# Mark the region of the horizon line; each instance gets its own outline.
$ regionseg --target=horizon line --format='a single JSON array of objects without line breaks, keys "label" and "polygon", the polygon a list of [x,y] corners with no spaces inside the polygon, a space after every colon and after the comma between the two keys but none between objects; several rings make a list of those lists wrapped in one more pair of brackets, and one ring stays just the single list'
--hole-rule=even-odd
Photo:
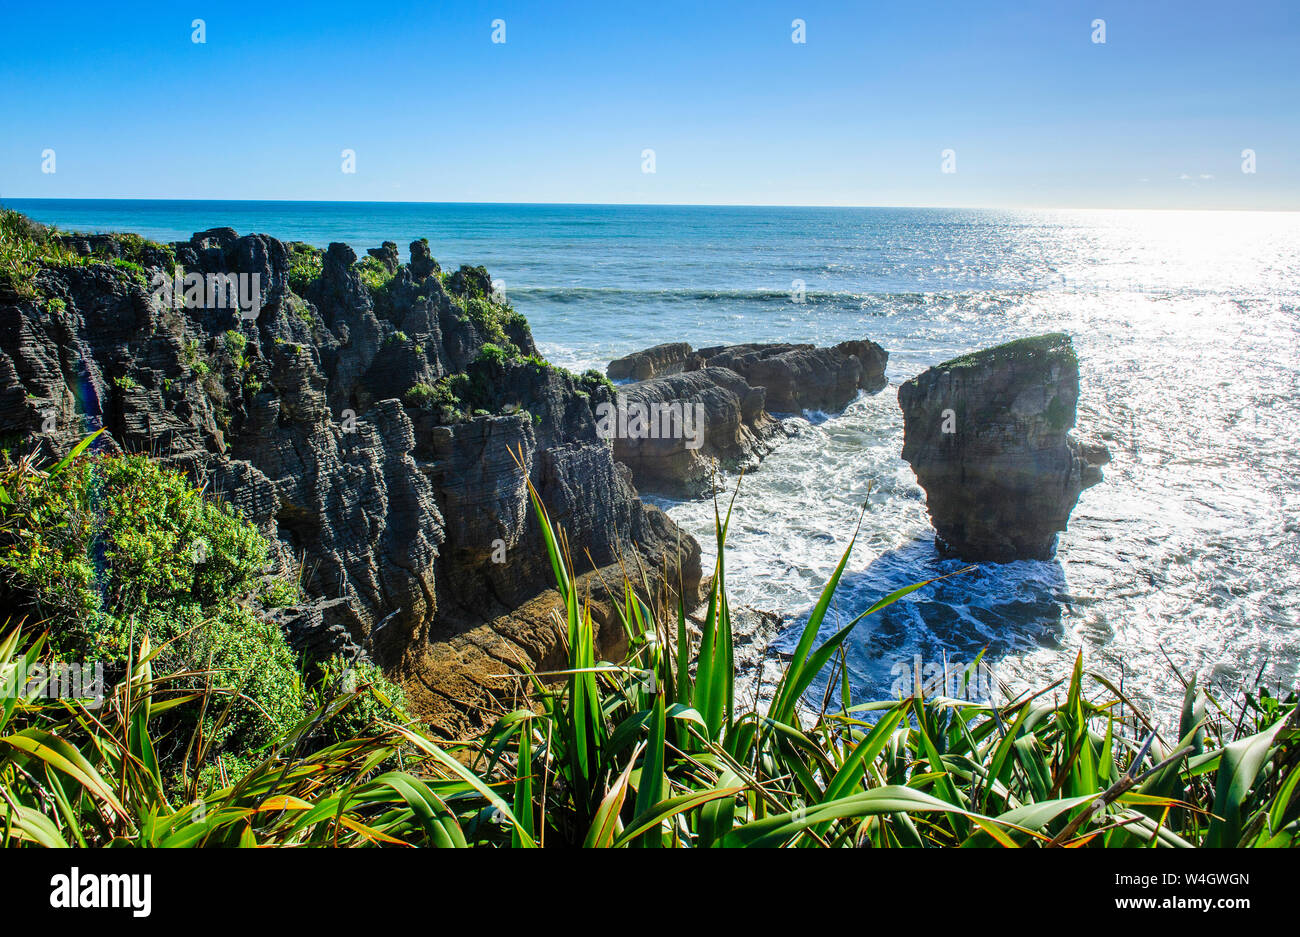
[{"label": "horizon line", "polygon": [[405,200],[306,199],[194,198],[119,196],[0,196],[0,205],[12,201],[46,201],[195,202],[230,202],[259,204],[412,205],[536,206],[549,207],[698,208],[882,209],[998,211],[1130,211],[1173,212],[1298,213],[1300,208],[1203,207],[1196,208],[1174,207],[1072,206],[1016,206],[913,204],[874,204],[721,203],[538,201]]}]

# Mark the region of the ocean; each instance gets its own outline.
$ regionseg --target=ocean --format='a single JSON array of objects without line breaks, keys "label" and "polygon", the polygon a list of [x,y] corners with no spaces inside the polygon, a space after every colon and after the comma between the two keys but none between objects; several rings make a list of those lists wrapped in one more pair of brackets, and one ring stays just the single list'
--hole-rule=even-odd
[{"label": "ocean", "polygon": [[[973,661],[980,652],[1013,691],[1065,676],[1076,654],[1168,722],[1176,719],[1184,677],[1230,692],[1260,682],[1283,693],[1297,683],[1300,637],[1300,217],[1294,213],[993,210],[11,199],[3,204],[65,229],[130,231],[169,241],[215,225],[319,244],[342,240],[357,249],[427,237],[441,265],[482,264],[501,281],[550,361],[578,371],[656,343],[816,342],[871,338],[889,350],[889,388],[834,415],[808,414],[803,432],[785,443],[741,484],[728,545],[728,583],[733,602],[803,618],[849,542],[863,501],[868,503],[860,535],[826,627],[835,627],[887,592],[962,566],[936,557],[922,491],[899,454],[903,435],[896,386],[933,363],[1017,337],[1059,330],[1072,334],[1081,359],[1080,431],[1108,442],[1113,456],[1102,484],[1084,491],[1053,561],[993,564],[920,590],[859,626],[849,643],[849,676],[858,701],[887,695],[901,664]],[[656,501],[712,552],[713,503]]]}]

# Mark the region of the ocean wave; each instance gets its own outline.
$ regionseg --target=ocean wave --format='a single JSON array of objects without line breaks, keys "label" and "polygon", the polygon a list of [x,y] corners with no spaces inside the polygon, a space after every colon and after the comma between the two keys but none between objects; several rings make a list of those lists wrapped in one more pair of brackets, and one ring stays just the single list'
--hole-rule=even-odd
[{"label": "ocean wave", "polygon": [[918,307],[934,304],[993,299],[1000,301],[1014,301],[1022,297],[1022,291],[995,291],[985,290],[926,292],[904,291],[805,291],[801,301],[796,299],[790,290],[608,287],[524,287],[510,285],[509,292],[510,300],[517,306],[526,301],[557,303],[584,303],[618,301],[630,303],[643,302],[667,302],[692,303],[726,301],[762,303],[786,303],[794,306],[828,304],[893,304]]}]

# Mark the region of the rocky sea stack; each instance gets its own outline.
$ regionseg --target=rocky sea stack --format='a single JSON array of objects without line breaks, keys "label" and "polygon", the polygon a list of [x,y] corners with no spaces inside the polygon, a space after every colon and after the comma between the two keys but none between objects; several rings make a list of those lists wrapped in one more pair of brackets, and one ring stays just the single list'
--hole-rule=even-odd
[{"label": "rocky sea stack", "polygon": [[966,560],[1004,562],[1025,559],[1050,559],[1082,490],[1103,480],[1100,467],[1111,458],[1103,445],[1078,441],[1072,434],[1079,391],[1078,361],[1069,335],[1056,333],[1023,339],[947,361],[902,384],[898,395],[905,422],[903,458],[910,463],[925,492],[940,551]]}]

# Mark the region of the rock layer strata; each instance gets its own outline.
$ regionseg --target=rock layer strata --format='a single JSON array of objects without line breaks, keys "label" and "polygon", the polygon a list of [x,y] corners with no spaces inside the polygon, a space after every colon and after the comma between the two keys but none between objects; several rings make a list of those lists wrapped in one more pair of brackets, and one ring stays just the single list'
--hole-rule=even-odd
[{"label": "rock layer strata", "polygon": [[[343,243],[321,250],[221,227],[166,247],[147,245],[125,263],[126,241],[112,236],[68,237],[64,242],[87,262],[44,267],[35,275],[36,298],[0,295],[0,437],[5,447],[60,456],[93,429],[104,427],[106,448],[154,454],[232,504],[269,536],[280,568],[301,571],[311,602],[275,613],[295,648],[309,656],[366,655],[406,682],[415,708],[449,734],[480,725],[518,682],[502,673],[549,664],[560,639],[547,610],[553,578],[525,487],[532,481],[556,523],[566,529],[581,569],[617,570],[617,560],[644,568],[653,589],[683,591],[692,603],[700,581],[699,546],[661,511],[640,501],[627,470],[596,431],[595,408],[614,393],[598,374],[577,377],[540,361],[526,321],[494,298],[485,269],[466,267],[444,275],[423,241],[413,242],[405,265],[390,241],[362,261]],[[177,268],[188,274],[258,274],[262,295],[261,312],[250,322],[232,308],[191,308],[157,301],[152,286]],[[619,642],[612,629],[601,648],[617,655]]]},{"label": "rock layer strata", "polygon": [[674,497],[701,497],[714,491],[718,468],[734,471],[755,468],[792,428],[772,415],[842,410],[862,391],[876,393],[886,385],[887,352],[875,343],[865,339],[829,347],[783,344],[752,344],[693,349],[686,342],[660,345],[617,359],[607,367],[609,378],[634,380],[618,387],[621,407],[656,414],[655,407],[698,407],[699,422],[697,439],[689,433],[637,432],[636,427],[607,434],[614,440],[615,458],[629,466],[638,487]]},{"label": "rock layer strata", "polygon": [[1019,340],[942,363],[902,384],[897,395],[904,415],[903,458],[910,463],[925,494],[940,551],[968,560],[1006,562],[1023,559],[1049,559],[1054,555],[1059,531],[1064,531],[1081,491],[1103,480],[1100,466],[1110,460],[1105,446],[1073,437],[1079,393],[1078,360],[1069,336],[1058,333]]}]

